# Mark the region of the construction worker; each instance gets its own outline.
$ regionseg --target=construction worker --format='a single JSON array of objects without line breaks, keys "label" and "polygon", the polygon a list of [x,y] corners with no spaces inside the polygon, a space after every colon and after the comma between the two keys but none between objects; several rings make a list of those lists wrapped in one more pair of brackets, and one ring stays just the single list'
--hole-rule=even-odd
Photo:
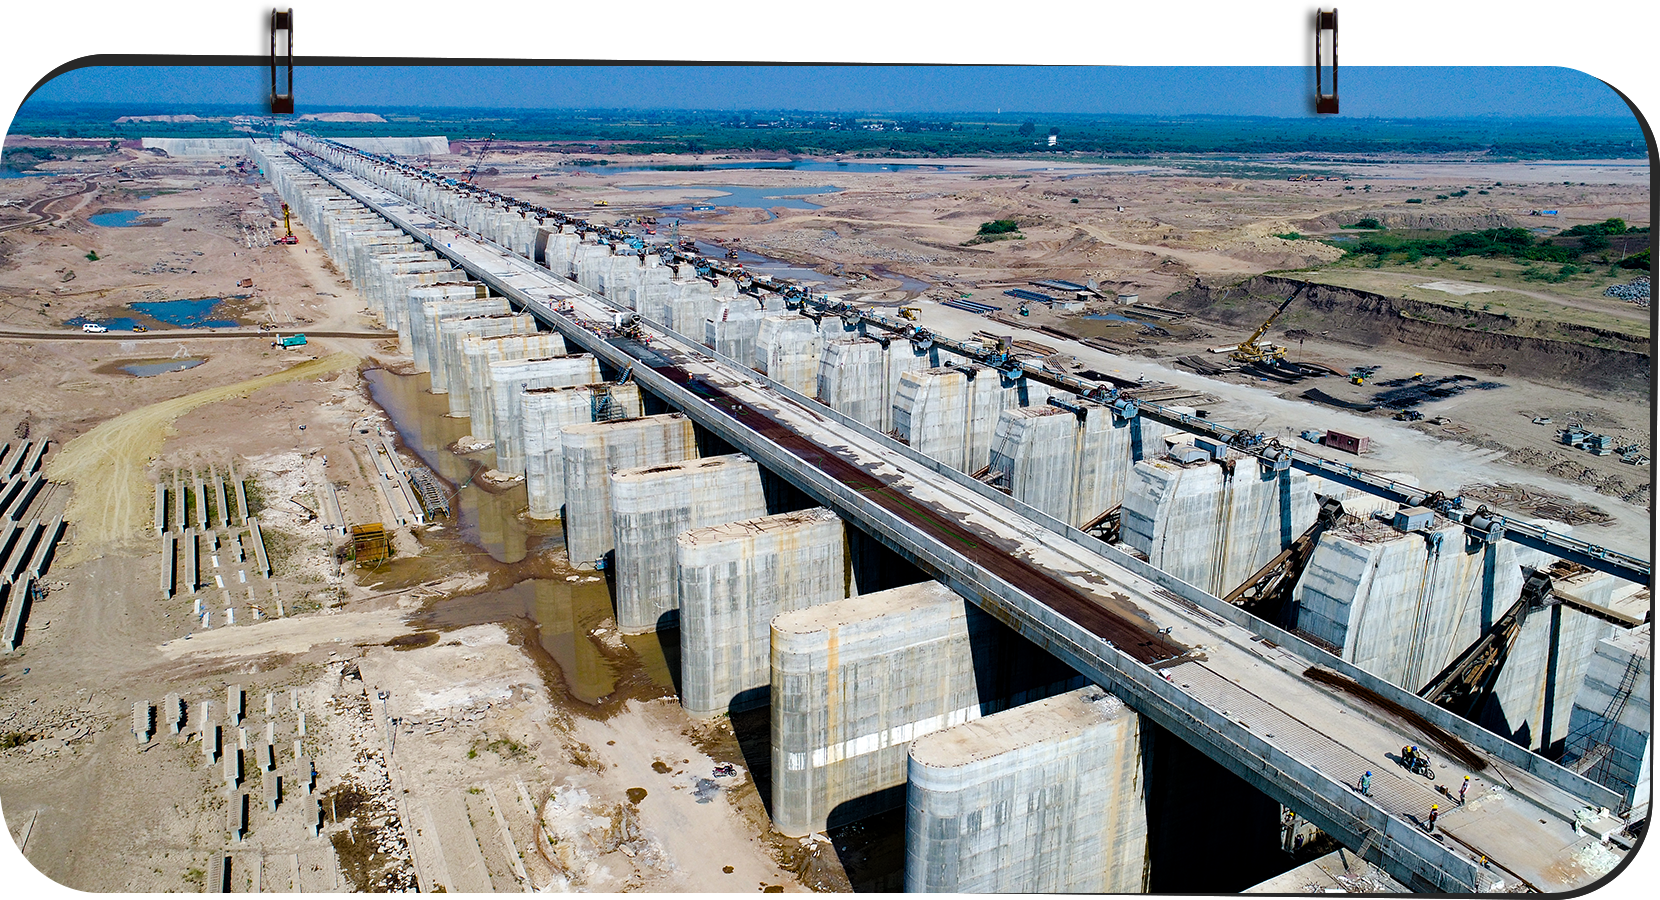
[{"label": "construction worker", "polygon": [[1426,831],[1430,833],[1434,832],[1436,823],[1439,813],[1439,809],[1438,805],[1432,805],[1428,818]]},{"label": "construction worker", "polygon": [[1463,780],[1458,795],[1458,802],[1460,806],[1464,805],[1467,791],[1470,784],[1470,776],[1466,775]]},{"label": "construction worker", "polygon": [[1359,791],[1365,796],[1371,796],[1370,792],[1371,782],[1373,777],[1372,772],[1368,771],[1361,777],[1359,784]]}]

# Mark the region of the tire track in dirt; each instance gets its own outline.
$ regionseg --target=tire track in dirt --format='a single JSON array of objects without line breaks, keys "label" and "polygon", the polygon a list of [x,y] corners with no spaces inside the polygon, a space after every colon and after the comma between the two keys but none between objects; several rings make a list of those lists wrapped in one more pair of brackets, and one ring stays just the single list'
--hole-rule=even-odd
[{"label": "tire track in dirt", "polygon": [[107,545],[137,538],[151,520],[150,498],[152,490],[143,470],[159,452],[176,419],[206,404],[248,395],[271,385],[314,377],[356,366],[358,357],[342,352],[243,382],[211,388],[139,408],[102,423],[69,443],[50,460],[46,475],[51,482],[71,484],[74,488],[64,517],[76,525],[74,547],[64,562],[71,564],[97,557]]}]

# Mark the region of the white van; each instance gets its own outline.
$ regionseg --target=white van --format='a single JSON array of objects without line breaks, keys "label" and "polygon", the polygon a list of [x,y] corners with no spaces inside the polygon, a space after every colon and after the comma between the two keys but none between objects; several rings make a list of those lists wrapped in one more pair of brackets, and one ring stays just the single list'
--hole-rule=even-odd
[{"label": "white van", "polygon": [[82,327],[83,333],[104,333],[108,331],[107,327],[101,324],[95,323],[83,323]]}]

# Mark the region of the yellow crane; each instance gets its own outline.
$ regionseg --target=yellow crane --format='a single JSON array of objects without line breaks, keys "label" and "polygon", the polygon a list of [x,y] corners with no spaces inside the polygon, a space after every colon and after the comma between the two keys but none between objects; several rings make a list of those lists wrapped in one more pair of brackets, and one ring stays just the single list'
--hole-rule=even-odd
[{"label": "yellow crane", "polygon": [[1304,282],[1253,332],[1251,336],[1234,348],[1230,354],[1232,360],[1245,364],[1275,361],[1285,358],[1286,348],[1267,343],[1258,343],[1262,337],[1285,310],[1301,293],[1309,284]]}]

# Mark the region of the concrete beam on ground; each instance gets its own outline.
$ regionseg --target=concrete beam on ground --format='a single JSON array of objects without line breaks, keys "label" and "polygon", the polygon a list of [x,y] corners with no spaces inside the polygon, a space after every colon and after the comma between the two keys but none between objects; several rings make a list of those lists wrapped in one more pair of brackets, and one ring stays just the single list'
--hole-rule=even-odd
[{"label": "concrete beam on ground", "polygon": [[23,582],[12,582],[0,586],[0,591],[5,591],[4,619],[0,621],[0,652],[9,653],[15,651],[20,644],[36,585],[32,580]]},{"label": "concrete beam on ground", "polygon": [[245,525],[249,515],[244,480],[236,475],[234,461],[230,468],[230,476],[233,483],[237,500],[237,512],[242,521],[241,524]]},{"label": "concrete beam on ground", "polygon": [[162,554],[161,563],[161,588],[163,599],[170,599],[174,594],[177,588],[176,545],[176,536],[171,532],[162,534],[161,545]]},{"label": "concrete beam on ground", "polygon": [[200,586],[200,533],[193,529],[186,528],[181,544],[185,565],[185,583],[191,593],[195,594]]},{"label": "concrete beam on ground", "polygon": [[154,526],[158,536],[162,535],[167,529],[166,487],[159,479],[155,486]]},{"label": "concrete beam on ground", "polygon": [[35,442],[24,461],[19,472],[24,475],[32,475],[39,471],[41,460],[48,448],[51,439],[42,439]]},{"label": "concrete beam on ground", "polygon": [[195,501],[194,505],[196,514],[195,524],[200,531],[211,531],[213,526],[207,512],[207,497],[206,484],[199,472],[192,468],[191,473]]},{"label": "concrete beam on ground", "polygon": [[5,478],[11,478],[16,477],[22,468],[23,463],[34,443],[26,440],[19,448],[16,454],[10,457],[0,468]]},{"label": "concrete beam on ground", "polygon": [[256,569],[263,577],[271,577],[272,571],[260,527],[258,517],[248,517],[247,524],[255,553]]},{"label": "concrete beam on ground", "polygon": [[213,485],[221,527],[228,529],[231,525],[230,509],[228,504],[224,478],[217,473],[210,463],[208,468],[209,478]]}]

